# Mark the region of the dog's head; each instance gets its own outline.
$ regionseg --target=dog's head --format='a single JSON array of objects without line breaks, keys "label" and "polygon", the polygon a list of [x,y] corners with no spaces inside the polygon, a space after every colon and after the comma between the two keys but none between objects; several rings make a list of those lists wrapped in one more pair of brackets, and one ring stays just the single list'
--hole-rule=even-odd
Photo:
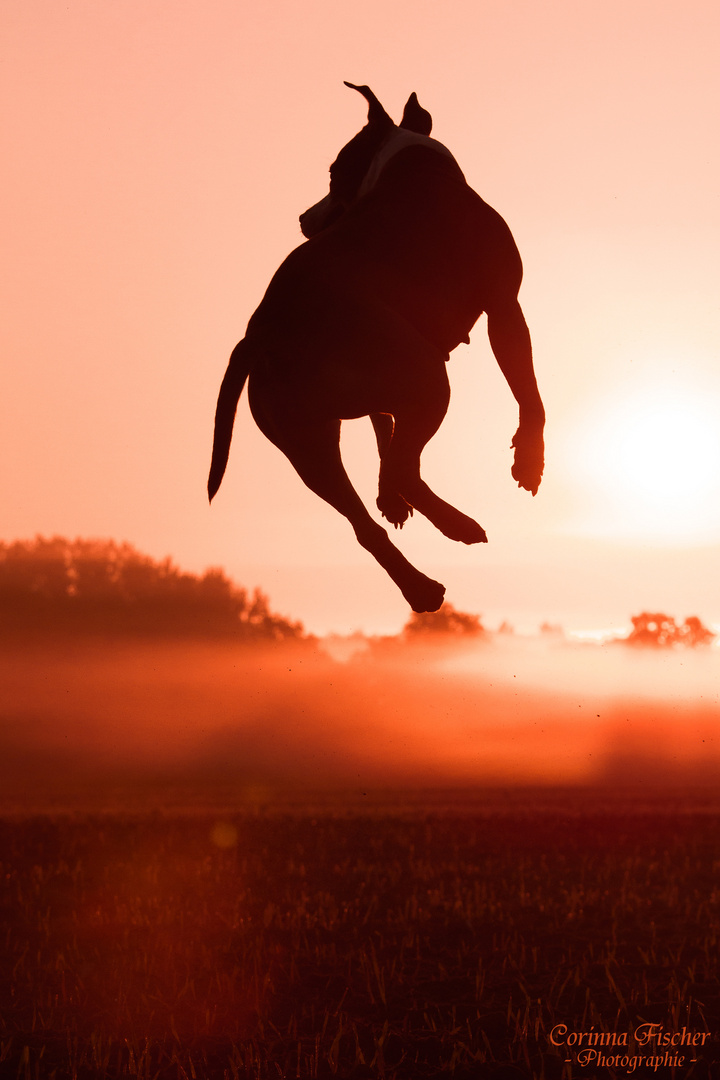
[{"label": "dog's head", "polygon": [[359,86],[346,82],[347,86],[361,93],[368,103],[368,120],[366,125],[340,152],[330,168],[330,189],[326,196],[300,216],[301,231],[306,238],[312,238],[339,219],[351,205],[373,187],[386,163],[396,152],[413,143],[426,143],[434,149],[451,156],[444,146],[428,138],[432,127],[432,117],[419,103],[414,92],[407,101],[400,125],[396,126],[374,94],[367,86]]}]

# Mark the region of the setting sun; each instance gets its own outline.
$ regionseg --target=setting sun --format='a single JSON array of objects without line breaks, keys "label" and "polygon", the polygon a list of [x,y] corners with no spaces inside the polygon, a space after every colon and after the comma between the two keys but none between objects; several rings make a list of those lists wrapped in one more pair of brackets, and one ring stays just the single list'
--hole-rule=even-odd
[{"label": "setting sun", "polygon": [[717,424],[718,402],[698,387],[669,382],[632,393],[619,402],[606,402],[589,421],[579,443],[575,469],[585,483],[593,483],[602,499],[597,501],[591,527],[595,533],[641,539],[644,543],[701,542],[713,539],[720,529],[718,498],[720,491],[720,435]]}]

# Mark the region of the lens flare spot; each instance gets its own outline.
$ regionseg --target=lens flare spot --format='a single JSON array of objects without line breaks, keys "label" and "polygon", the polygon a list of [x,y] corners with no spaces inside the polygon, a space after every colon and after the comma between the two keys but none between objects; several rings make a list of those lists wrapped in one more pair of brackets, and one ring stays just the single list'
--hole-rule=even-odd
[{"label": "lens flare spot", "polygon": [[214,824],[210,834],[210,838],[213,845],[223,850],[229,850],[236,846],[238,841],[238,833],[235,826],[227,822],[219,821]]}]

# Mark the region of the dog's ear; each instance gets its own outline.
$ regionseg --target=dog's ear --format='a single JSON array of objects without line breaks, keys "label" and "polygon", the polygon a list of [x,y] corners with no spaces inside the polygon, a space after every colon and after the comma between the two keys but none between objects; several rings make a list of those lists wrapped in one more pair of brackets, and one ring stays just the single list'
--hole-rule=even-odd
[{"label": "dog's ear", "polygon": [[419,103],[415,92],[413,92],[406,103],[400,127],[424,136],[429,136],[432,129],[432,118],[429,112],[422,108]]},{"label": "dog's ear", "polygon": [[373,124],[381,124],[394,126],[393,122],[379,101],[371,90],[366,86],[358,86],[349,82],[345,81],[344,84],[360,93],[365,98],[369,105],[368,114],[368,123]]}]

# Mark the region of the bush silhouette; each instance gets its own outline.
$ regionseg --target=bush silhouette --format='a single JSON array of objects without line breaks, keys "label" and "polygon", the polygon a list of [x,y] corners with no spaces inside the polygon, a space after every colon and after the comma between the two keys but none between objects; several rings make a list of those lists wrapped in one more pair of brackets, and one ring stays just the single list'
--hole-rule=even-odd
[{"label": "bush silhouette", "polygon": [[631,618],[633,629],[627,637],[622,639],[623,643],[637,647],[666,648],[681,645],[692,648],[710,643],[716,636],[704,626],[699,618],[695,616],[688,617],[683,624],[677,624],[674,618],[663,613],[644,612]]},{"label": "bush silhouette", "polygon": [[482,625],[480,616],[457,611],[450,603],[444,603],[437,612],[413,613],[403,629],[403,636],[407,639],[414,640],[423,635],[474,636],[484,635],[486,631]]}]

